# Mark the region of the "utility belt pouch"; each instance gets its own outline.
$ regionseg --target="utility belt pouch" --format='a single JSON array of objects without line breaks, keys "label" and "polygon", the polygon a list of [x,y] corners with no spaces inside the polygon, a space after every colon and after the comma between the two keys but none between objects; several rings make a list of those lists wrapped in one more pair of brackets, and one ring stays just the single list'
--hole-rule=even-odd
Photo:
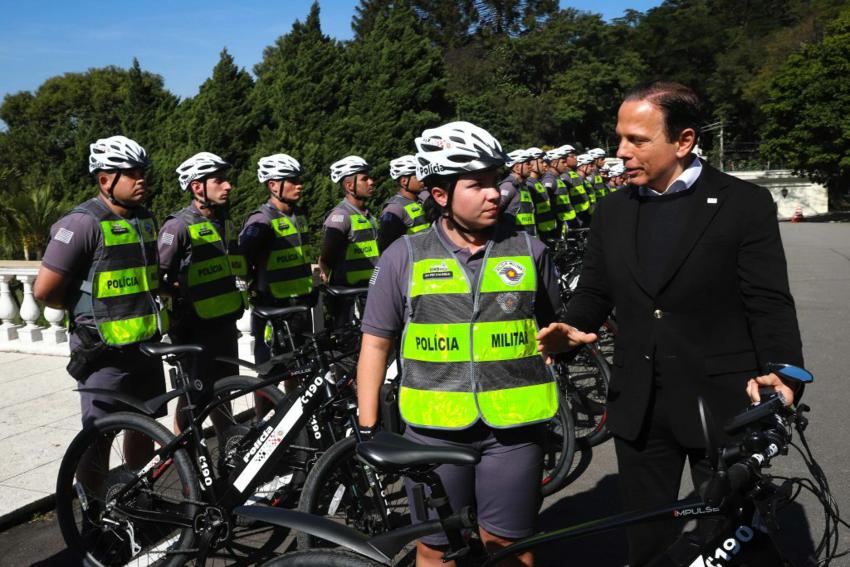
[{"label": "utility belt pouch", "polygon": [[109,347],[101,340],[96,330],[92,328],[78,325],[74,327],[74,332],[80,340],[80,345],[71,352],[69,362],[66,368],[67,372],[76,380],[84,383],[87,379],[97,368],[97,363],[104,355]]}]

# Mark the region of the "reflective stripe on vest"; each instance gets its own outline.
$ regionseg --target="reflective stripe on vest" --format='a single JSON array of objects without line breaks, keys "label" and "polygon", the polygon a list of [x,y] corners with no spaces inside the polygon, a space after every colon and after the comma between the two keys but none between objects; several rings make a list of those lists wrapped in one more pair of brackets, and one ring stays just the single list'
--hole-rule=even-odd
[{"label": "reflective stripe on vest", "polygon": [[87,277],[80,289],[91,295],[91,311],[98,333],[105,344],[117,346],[137,343],[151,338],[158,332],[165,333],[168,329],[168,319],[165,311],[161,311],[154,292],[159,287],[159,273],[156,230],[153,218],[147,210],[137,208],[135,222],[117,216],[96,197],[70,211],[88,214],[97,220],[102,237],[94,254],[94,258]]},{"label": "reflective stripe on vest", "polygon": [[547,190],[540,181],[533,181],[531,194],[535,207],[535,219],[538,232],[542,235],[554,232],[557,228],[557,224],[554,213],[552,210],[549,195]]},{"label": "reflective stripe on vest", "polygon": [[569,170],[565,181],[569,181],[569,193],[572,205],[577,213],[586,212],[590,207],[590,199],[585,189],[583,180],[579,174],[573,170]]},{"label": "reflective stripe on vest", "polygon": [[308,295],[313,291],[313,279],[310,261],[304,256],[302,235],[305,225],[303,217],[290,217],[267,203],[258,209],[269,221],[274,237],[269,246],[267,262],[257,266],[257,289],[262,293],[268,294],[277,299],[296,298]]},{"label": "reflective stripe on vest", "polygon": [[491,427],[508,428],[549,420],[557,410],[557,389],[550,371],[537,351],[534,304],[537,287],[537,275],[527,234],[521,232],[488,244],[474,289],[465,271],[443,241],[437,229],[405,238],[411,261],[408,304],[408,319],[402,337],[403,368],[399,402],[402,417],[413,426],[441,429],[465,429],[481,418]]},{"label": "reflective stripe on vest", "polygon": [[379,255],[377,240],[377,228],[373,219],[365,216],[346,200],[341,204],[347,211],[350,222],[349,241],[342,259],[332,270],[331,279],[333,283],[348,286],[365,285],[371,277]]},{"label": "reflective stripe on vest", "polygon": [[189,237],[190,245],[187,257],[182,260],[180,270],[181,291],[190,302],[196,315],[202,319],[213,319],[226,316],[239,317],[245,304],[245,295],[237,288],[235,276],[244,276],[247,272],[245,259],[237,253],[235,227],[228,221],[224,222],[225,242],[213,223],[190,206],[175,214],[185,222]]}]

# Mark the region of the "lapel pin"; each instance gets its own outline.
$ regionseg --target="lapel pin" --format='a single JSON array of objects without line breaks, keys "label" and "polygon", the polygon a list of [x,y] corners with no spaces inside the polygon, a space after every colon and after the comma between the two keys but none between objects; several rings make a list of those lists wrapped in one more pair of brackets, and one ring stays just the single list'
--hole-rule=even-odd
[{"label": "lapel pin", "polygon": [[707,203],[710,204],[717,204],[718,200],[718,199],[714,197],[711,197],[707,198]]}]

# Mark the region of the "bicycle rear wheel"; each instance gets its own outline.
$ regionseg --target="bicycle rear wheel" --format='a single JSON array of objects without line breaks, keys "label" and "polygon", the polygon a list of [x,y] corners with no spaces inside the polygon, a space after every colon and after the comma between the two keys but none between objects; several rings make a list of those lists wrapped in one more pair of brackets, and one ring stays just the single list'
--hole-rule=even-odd
[{"label": "bicycle rear wheel", "polygon": [[564,390],[572,412],[577,443],[583,447],[591,447],[601,444],[611,436],[607,428],[607,394],[610,377],[610,367],[596,345],[585,345],[564,358],[556,361],[556,371],[559,377],[560,386]]},{"label": "bicycle rear wheel", "polygon": [[575,453],[576,441],[572,413],[563,393],[559,391],[559,409],[555,416],[547,425],[546,439],[544,439],[543,476],[541,484],[541,495],[545,497],[557,492],[565,486],[567,477],[572,466]]},{"label": "bicycle rear wheel", "polygon": [[[194,539],[192,523],[200,496],[198,481],[186,451],[178,449],[159,462],[128,463],[124,449],[125,443],[151,443],[156,451],[175,438],[167,429],[153,419],[138,414],[119,412],[101,418],[79,433],[72,441],[62,460],[57,480],[56,503],[57,518],[64,540],[70,549],[84,558],[87,565],[143,565],[174,566],[181,565],[191,558]],[[125,495],[117,496],[125,486],[136,482]]]},{"label": "bicycle rear wheel", "polygon": [[[371,536],[410,524],[408,501],[402,476],[384,474],[368,467],[357,458],[355,437],[347,437],[334,444],[318,461],[307,477],[299,503],[299,511],[333,518]],[[304,549],[329,546],[329,543],[304,533],[298,533],[298,549]]]}]

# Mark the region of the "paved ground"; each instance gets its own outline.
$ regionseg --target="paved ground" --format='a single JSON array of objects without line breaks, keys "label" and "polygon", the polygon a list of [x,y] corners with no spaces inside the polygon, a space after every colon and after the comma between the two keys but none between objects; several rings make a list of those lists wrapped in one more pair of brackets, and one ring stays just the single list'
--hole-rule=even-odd
[{"label": "paved ground", "polygon": [[[808,390],[804,401],[813,407],[808,437],[813,450],[829,478],[837,502],[850,510],[850,459],[847,454],[850,429],[846,376],[850,353],[850,224],[815,223],[781,224],[793,292],[796,298],[808,369],[816,375],[816,383]],[[78,404],[71,380],[63,373],[64,359],[0,353],[0,384],[6,389],[0,407],[0,510],[7,510],[51,493],[62,449],[78,428]],[[541,517],[542,528],[552,528],[617,512],[616,467],[611,443],[581,456],[580,475],[569,487],[546,501]],[[0,533],[0,565],[71,565],[51,514]],[[625,537],[620,531],[570,544],[560,544],[539,551],[538,565],[572,565],[617,566],[625,564]],[[822,517],[813,499],[804,497],[787,520],[788,541],[795,541],[802,552],[821,536]],[[802,475],[806,472],[801,460],[793,455],[777,463],[776,474]],[[843,548],[850,546],[850,533],[844,532]],[[831,565],[850,566],[850,559],[844,558]],[[686,484],[683,494],[692,489]]]}]

